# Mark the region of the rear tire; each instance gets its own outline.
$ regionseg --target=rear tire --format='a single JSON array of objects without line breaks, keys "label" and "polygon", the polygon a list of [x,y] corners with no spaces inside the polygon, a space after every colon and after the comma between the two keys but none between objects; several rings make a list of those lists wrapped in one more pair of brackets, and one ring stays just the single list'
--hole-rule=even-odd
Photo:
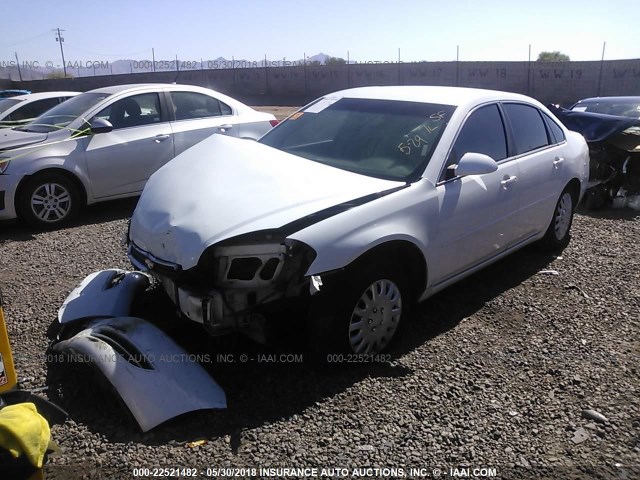
[{"label": "rear tire", "polygon": [[575,203],[574,198],[569,188],[565,188],[561,195],[555,207],[553,217],[549,226],[540,244],[546,249],[551,250],[560,250],[565,248],[568,244],[570,240],[570,233],[575,207]]},{"label": "rear tire", "polygon": [[[384,351],[398,334],[402,319],[406,318],[410,302],[409,286],[404,274],[397,265],[389,261],[377,262],[373,260],[366,264],[351,268],[338,278],[327,278],[319,293],[312,297],[308,324],[309,344],[314,360],[322,363],[338,363],[344,355],[371,355]],[[332,361],[332,354],[338,354],[336,362]]]},{"label": "rear tire", "polygon": [[46,172],[30,178],[20,190],[17,202],[19,216],[30,225],[40,229],[54,229],[66,223],[75,216],[79,208],[80,196],[78,190],[72,181],[62,174],[50,172]]}]

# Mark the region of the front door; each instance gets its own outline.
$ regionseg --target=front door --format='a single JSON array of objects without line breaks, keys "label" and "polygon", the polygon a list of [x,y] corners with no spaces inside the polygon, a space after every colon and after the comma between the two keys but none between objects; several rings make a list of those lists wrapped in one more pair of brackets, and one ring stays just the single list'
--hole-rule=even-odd
[{"label": "front door", "polygon": [[[471,113],[463,125],[446,163],[442,176],[437,186],[439,212],[437,223],[431,227],[430,244],[439,252],[429,272],[434,286],[504,251],[517,237],[518,186],[519,168],[517,159],[508,159],[506,137],[503,120],[497,105],[491,104],[483,106]],[[498,169],[490,174],[457,177],[451,173],[453,167],[467,151],[485,154],[497,161]]]}]

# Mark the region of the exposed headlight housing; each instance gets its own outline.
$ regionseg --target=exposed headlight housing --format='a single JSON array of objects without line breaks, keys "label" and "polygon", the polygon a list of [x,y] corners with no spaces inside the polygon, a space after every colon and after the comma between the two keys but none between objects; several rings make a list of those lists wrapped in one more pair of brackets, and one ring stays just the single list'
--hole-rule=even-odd
[{"label": "exposed headlight housing", "polygon": [[302,278],[315,258],[316,254],[312,248],[301,242],[287,239],[277,242],[262,243],[242,242],[248,238],[237,238],[212,246],[203,253],[197,267],[199,277],[213,279],[214,286],[230,288],[249,288],[253,289],[276,284],[287,283],[293,280]]}]

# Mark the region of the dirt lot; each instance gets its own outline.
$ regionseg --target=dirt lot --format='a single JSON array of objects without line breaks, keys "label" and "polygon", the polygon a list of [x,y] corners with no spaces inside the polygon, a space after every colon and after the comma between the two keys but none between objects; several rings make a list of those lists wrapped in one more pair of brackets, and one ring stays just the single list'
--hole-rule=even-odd
[{"label": "dirt lot", "polygon": [[[213,353],[206,367],[227,393],[229,409],[222,411],[202,411],[181,416],[143,435],[112,397],[97,387],[92,373],[77,365],[45,364],[46,330],[66,295],[87,273],[109,267],[130,267],[120,242],[136,201],[125,201],[89,208],[73,226],[55,232],[35,233],[18,224],[0,226],[0,285],[6,297],[5,311],[22,388],[39,390],[65,407],[72,418],[64,425],[53,427],[53,437],[63,450],[47,465],[48,478],[131,478],[134,467],[197,468],[203,479],[209,467],[285,468],[304,467],[357,469],[396,468],[400,471],[363,470],[369,477],[395,473],[425,478],[432,469],[491,467],[503,478],[632,478],[640,460],[640,327],[638,314],[640,303],[640,221],[633,211],[609,211],[598,216],[576,215],[571,245],[557,258],[530,248],[506,259],[439,294],[417,308],[405,335],[392,347],[390,361],[318,370],[296,360],[280,361],[282,353],[300,354],[300,346],[286,341],[264,348],[240,338],[222,342],[209,339],[195,326],[162,313],[189,351]],[[215,354],[249,355],[247,363],[224,363]],[[607,418],[600,424],[584,411],[593,409]]]}]

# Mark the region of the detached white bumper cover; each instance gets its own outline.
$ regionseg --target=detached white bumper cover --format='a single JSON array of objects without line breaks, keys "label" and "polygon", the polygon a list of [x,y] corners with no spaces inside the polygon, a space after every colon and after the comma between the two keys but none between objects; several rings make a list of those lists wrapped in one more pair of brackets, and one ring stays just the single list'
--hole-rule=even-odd
[{"label": "detached white bumper cover", "polygon": [[76,335],[53,345],[54,351],[80,355],[85,360],[91,361],[114,387],[137,421],[141,429],[145,432],[178,415],[199,409],[226,408],[226,398],[224,392],[199,364],[191,360],[189,355],[158,328],[140,318],[128,317],[94,320]]},{"label": "detached white bumper cover", "polygon": [[58,312],[58,321],[62,324],[81,319],[126,316],[130,314],[131,305],[136,296],[144,291],[150,285],[150,277],[142,272],[129,272],[117,269],[109,269],[92,273],[83,280],[67,297]]}]

